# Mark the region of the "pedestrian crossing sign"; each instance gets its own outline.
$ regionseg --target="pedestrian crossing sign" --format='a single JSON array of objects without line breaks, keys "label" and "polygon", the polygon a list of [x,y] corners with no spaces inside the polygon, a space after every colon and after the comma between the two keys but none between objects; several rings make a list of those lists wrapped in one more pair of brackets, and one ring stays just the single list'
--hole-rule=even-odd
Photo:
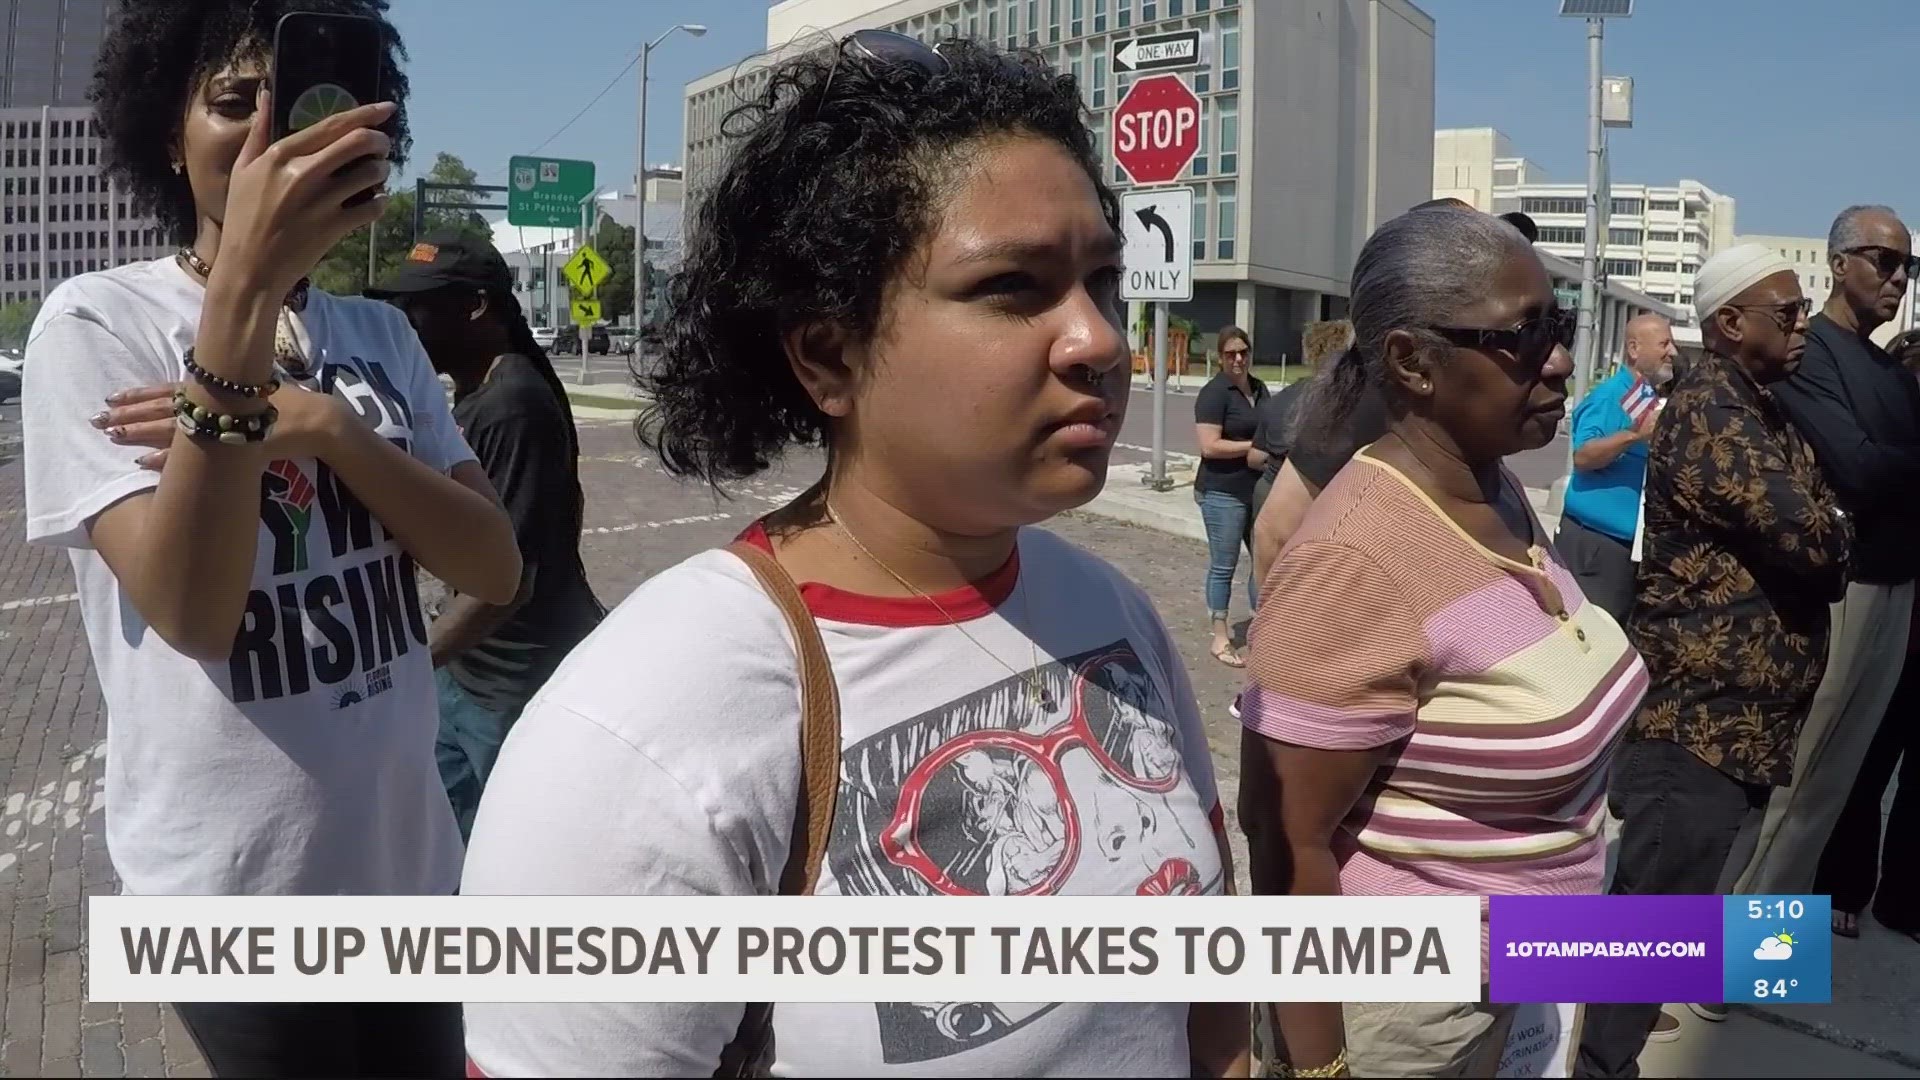
[{"label": "pedestrian crossing sign", "polygon": [[584,328],[597,324],[602,318],[602,306],[599,300],[574,298],[571,303],[572,320],[577,325]]},{"label": "pedestrian crossing sign", "polygon": [[576,296],[587,298],[596,296],[601,286],[606,283],[611,273],[611,266],[590,246],[582,245],[562,268],[562,273]]}]

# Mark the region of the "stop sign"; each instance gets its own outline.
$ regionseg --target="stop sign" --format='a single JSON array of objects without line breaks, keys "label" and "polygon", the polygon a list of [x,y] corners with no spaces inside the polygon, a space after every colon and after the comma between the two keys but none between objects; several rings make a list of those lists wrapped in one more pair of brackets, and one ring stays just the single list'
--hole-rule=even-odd
[{"label": "stop sign", "polygon": [[1199,149],[1201,102],[1178,75],[1168,74],[1143,78],[1134,83],[1115,109],[1112,138],[1114,158],[1136,184],[1156,184],[1174,181],[1186,168]]}]

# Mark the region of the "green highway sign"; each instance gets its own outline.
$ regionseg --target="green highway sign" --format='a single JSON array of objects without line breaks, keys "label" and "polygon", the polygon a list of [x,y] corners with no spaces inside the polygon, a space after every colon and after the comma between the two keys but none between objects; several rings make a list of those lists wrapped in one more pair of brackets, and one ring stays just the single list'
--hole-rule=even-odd
[{"label": "green highway sign", "polygon": [[1556,287],[1554,291],[1559,305],[1563,310],[1578,310],[1580,302],[1580,292],[1579,288]]},{"label": "green highway sign", "polygon": [[578,228],[582,221],[581,204],[595,191],[595,167],[593,162],[534,157],[515,156],[510,159],[508,203],[510,225],[527,227]]}]

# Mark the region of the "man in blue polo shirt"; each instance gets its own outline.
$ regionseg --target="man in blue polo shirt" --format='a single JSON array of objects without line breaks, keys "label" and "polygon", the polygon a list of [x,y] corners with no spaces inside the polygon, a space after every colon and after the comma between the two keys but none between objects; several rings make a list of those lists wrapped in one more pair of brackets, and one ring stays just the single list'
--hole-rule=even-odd
[{"label": "man in blue polo shirt", "polygon": [[1588,598],[1623,624],[1633,601],[1635,569],[1632,553],[1646,468],[1646,442],[1659,412],[1654,394],[1661,394],[1672,377],[1676,352],[1667,318],[1647,312],[1630,320],[1626,330],[1626,363],[1615,373],[1595,386],[1575,408],[1572,416],[1573,470],[1566,492],[1556,547]]}]

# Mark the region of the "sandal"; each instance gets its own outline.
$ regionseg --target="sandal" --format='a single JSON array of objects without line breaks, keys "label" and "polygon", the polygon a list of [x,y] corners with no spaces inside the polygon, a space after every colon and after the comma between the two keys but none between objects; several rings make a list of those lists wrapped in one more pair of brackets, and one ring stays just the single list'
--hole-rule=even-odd
[{"label": "sandal", "polygon": [[1246,662],[1230,644],[1211,650],[1211,654],[1216,660],[1229,667],[1238,669],[1246,667]]},{"label": "sandal", "polygon": [[1857,914],[1843,911],[1835,910],[1831,914],[1832,931],[1835,935],[1846,938],[1858,938],[1860,934]]}]

